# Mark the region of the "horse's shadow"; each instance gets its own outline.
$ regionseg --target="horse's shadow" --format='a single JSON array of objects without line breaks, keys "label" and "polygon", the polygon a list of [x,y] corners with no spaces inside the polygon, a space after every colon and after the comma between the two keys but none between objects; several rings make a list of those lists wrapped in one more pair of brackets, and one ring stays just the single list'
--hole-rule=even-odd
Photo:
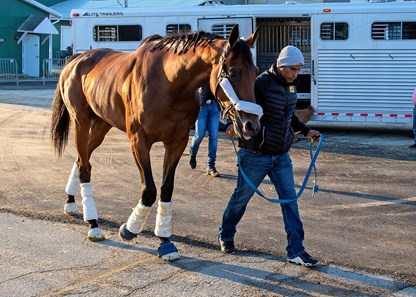
[{"label": "horse's shadow", "polygon": [[[360,293],[360,290],[346,289],[345,282],[351,281],[365,285],[382,286],[388,288],[400,288],[405,287],[405,284],[368,275],[364,275],[332,266],[321,265],[314,268],[306,268],[285,263],[284,259],[271,254],[257,252],[250,250],[246,250],[234,255],[215,256],[215,260],[209,260],[200,258],[183,256],[178,260],[166,263],[187,272],[193,272],[197,274],[241,284],[279,295],[288,296],[309,296],[324,295],[335,291],[340,295],[345,296],[356,295]],[[156,256],[156,251],[148,248],[135,246],[120,241],[108,240],[98,243],[101,245],[131,251],[150,254]],[[175,236],[175,242],[180,242],[191,247],[196,245],[205,249],[219,251],[218,246],[204,242],[183,237]],[[307,272],[312,270],[319,275],[318,279],[330,279],[333,284],[329,285],[323,281],[309,281]],[[238,256],[249,257],[259,261],[240,261],[236,258],[238,264],[225,263],[230,261],[231,257],[240,257]],[[266,260],[272,269],[261,269],[261,267]],[[365,295],[372,297],[380,296],[376,294]],[[258,267],[248,267],[254,265]]]}]

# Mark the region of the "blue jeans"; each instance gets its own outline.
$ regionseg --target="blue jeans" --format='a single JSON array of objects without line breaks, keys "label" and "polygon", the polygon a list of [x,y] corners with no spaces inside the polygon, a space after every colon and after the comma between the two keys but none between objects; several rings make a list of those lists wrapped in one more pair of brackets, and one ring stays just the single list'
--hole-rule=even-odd
[{"label": "blue jeans", "polygon": [[[238,153],[239,163],[243,170],[257,188],[267,175],[270,179],[274,186],[280,199],[293,199],[296,195],[292,162],[289,153],[285,153],[280,155],[263,155],[247,149],[241,148]],[[222,223],[219,229],[219,238],[224,241],[234,241],[234,236],[236,232],[236,227],[245,212],[247,205],[254,193],[253,189],[249,186],[240,173],[238,171],[237,185],[231,197],[223,215]],[[304,232],[303,225],[300,218],[297,201],[291,203],[281,204],[281,208],[288,244],[286,249],[288,257],[292,258],[300,254],[305,251],[303,244],[304,236]]]},{"label": "blue jeans", "polygon": [[413,126],[414,140],[415,145],[416,143],[416,104],[413,108]]},{"label": "blue jeans", "polygon": [[218,104],[219,103],[213,102],[214,103],[202,105],[195,125],[195,131],[194,135],[191,140],[190,153],[191,156],[196,156],[203,138],[205,137],[206,131],[208,131],[208,167],[215,167],[217,149],[218,143],[218,133],[220,116],[220,112]]}]

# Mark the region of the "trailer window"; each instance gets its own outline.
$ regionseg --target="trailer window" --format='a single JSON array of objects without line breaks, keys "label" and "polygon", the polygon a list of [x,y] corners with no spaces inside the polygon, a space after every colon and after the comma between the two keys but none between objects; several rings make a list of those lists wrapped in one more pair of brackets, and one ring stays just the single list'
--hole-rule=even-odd
[{"label": "trailer window", "polygon": [[212,25],[212,33],[223,37],[224,38],[228,38],[231,32],[231,31],[235,24],[214,24],[216,25]]},{"label": "trailer window", "polygon": [[191,33],[191,25],[187,24],[170,24],[166,26],[166,35],[178,35]]},{"label": "trailer window", "polygon": [[142,27],[139,25],[108,25],[104,26],[94,26],[93,32],[95,41],[138,41],[142,39]]},{"label": "trailer window", "polygon": [[416,22],[376,22],[372,24],[372,39],[377,40],[391,40],[412,39],[416,39]]},{"label": "trailer window", "polygon": [[320,35],[322,40],[344,40],[348,39],[348,24],[346,23],[322,23],[320,27]]},{"label": "trailer window", "polygon": [[403,22],[402,25],[402,39],[416,39],[416,22]]}]

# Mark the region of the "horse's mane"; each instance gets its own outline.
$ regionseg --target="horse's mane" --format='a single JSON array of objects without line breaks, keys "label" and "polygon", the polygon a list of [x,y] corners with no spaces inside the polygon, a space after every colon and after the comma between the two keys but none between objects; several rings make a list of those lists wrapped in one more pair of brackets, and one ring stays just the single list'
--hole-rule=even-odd
[{"label": "horse's mane", "polygon": [[[211,42],[215,39],[225,39],[215,34],[209,33],[202,31],[200,31],[193,34],[167,36],[163,37],[157,34],[150,36],[143,40],[142,44],[154,41],[158,41],[149,51],[161,50],[167,47],[167,51],[174,47],[174,54],[183,54],[187,52],[191,47],[194,47],[194,51],[197,46],[205,47]],[[182,48],[179,52],[178,49],[182,44]]]},{"label": "horse's mane", "polygon": [[[152,35],[146,38],[142,42],[142,44],[155,41],[158,42],[149,50],[152,52],[156,50],[161,50],[167,47],[167,51],[174,47],[174,53],[179,55],[187,52],[192,47],[194,47],[194,52],[197,46],[205,47],[211,42],[216,39],[220,39],[223,40],[224,38],[218,35],[202,31],[200,31],[193,34],[178,35],[168,36],[163,37],[157,34]],[[234,46],[230,54],[226,59],[232,59],[238,57],[240,54],[243,55],[243,60],[249,64],[253,64],[253,59],[252,54],[250,49],[243,40],[239,40]],[[179,46],[182,45],[182,49],[178,51]]]}]

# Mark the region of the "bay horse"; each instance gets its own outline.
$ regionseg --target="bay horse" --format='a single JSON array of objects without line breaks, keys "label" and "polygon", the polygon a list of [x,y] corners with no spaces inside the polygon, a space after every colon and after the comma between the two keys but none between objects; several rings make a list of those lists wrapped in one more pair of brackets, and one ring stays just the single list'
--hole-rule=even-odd
[{"label": "bay horse", "polygon": [[175,170],[189,139],[189,132],[197,117],[200,106],[195,97],[196,89],[207,83],[234,124],[235,130],[240,137],[250,138],[260,130],[261,107],[255,103],[254,84],[259,69],[254,65],[250,48],[256,40],[257,30],[244,40],[240,38],[237,24],[226,39],[203,31],[185,35],[164,37],[157,35],[147,36],[135,52],[125,53],[108,49],[96,49],[87,51],[74,57],[66,64],[59,78],[52,105],[51,140],[59,157],[66,147],[71,122],[73,128],[77,159],[74,164],[65,189],[68,197],[64,212],[73,215],[79,213],[74,197],[81,193],[83,209],[83,220],[91,225],[87,237],[92,242],[106,239],[98,226],[98,214],[95,204],[91,179],[91,165],[89,160],[94,150],[100,145],[111,128],[115,127],[127,133],[134,159],[139,170],[142,184],[141,198],[129,217],[127,222],[120,227],[119,236],[125,240],[131,240],[141,232],[152,206],[156,200],[157,192],[151,169],[150,151],[154,142],[162,142],[165,148],[162,183],[156,218],[155,234],[161,241],[157,254],[165,260],[174,260],[180,257],[179,252],[169,238],[172,233],[171,199],[174,187]]}]

